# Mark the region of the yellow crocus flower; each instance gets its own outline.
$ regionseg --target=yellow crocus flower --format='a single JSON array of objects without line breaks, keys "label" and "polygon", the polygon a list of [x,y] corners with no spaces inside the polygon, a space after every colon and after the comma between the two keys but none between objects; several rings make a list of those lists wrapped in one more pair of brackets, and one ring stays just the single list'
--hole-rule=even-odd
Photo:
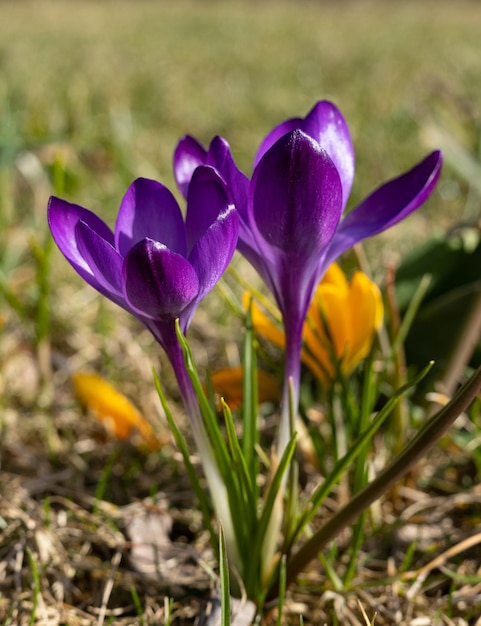
[{"label": "yellow crocus flower", "polygon": [[[335,262],[329,268],[319,284],[307,314],[303,329],[304,346],[300,357],[326,388],[336,377],[338,369],[345,375],[349,374],[361,360],[367,356],[371,348],[375,332],[380,328],[383,318],[383,303],[379,288],[362,271],[356,271],[349,282],[339,266]],[[257,304],[253,303],[252,313],[253,325],[258,333],[280,348],[285,348],[285,340],[283,332],[261,309]]]},{"label": "yellow crocus flower", "polygon": [[[227,368],[215,371],[211,376],[211,381],[214,392],[219,398],[223,398],[231,410],[237,409],[242,405],[243,399],[243,378],[244,374],[242,366],[234,368]],[[281,397],[281,391],[276,377],[261,369],[257,369],[258,400],[259,404],[266,402],[272,402],[279,401]]]},{"label": "yellow crocus flower", "polygon": [[96,373],[78,372],[71,375],[77,397],[90,409],[111,433],[115,437],[122,440],[132,438],[138,441],[152,450],[159,449],[165,443],[155,433],[151,425],[128,399],[108,382]]}]

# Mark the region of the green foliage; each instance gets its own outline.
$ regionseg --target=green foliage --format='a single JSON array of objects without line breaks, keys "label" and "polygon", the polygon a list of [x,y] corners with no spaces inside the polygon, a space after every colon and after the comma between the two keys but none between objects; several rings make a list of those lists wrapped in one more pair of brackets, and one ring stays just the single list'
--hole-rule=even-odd
[{"label": "green foliage", "polygon": [[[462,331],[477,304],[479,297],[480,283],[481,249],[479,229],[472,226],[465,226],[458,229],[446,237],[431,238],[405,258],[397,271],[396,287],[400,310],[405,311],[412,298],[417,284],[423,275],[429,274],[431,279],[420,308],[406,337],[405,346],[408,363],[417,366],[429,359],[435,359],[438,374],[446,369],[449,360],[455,350]],[[469,358],[471,365],[475,367],[481,363],[481,345],[478,336],[473,337],[473,350]]]}]

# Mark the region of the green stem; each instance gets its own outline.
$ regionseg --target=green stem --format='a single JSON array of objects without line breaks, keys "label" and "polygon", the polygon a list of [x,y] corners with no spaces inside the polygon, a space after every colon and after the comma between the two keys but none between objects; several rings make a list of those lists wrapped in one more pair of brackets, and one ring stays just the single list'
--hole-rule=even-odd
[{"label": "green stem", "polygon": [[[189,372],[194,373],[196,368],[189,361],[190,354],[185,353],[180,341],[183,335],[177,320],[174,333],[170,338],[170,342],[165,349],[167,353],[178,383],[186,412],[190,420],[193,435],[202,464],[213,504],[218,520],[222,523],[231,566],[235,567],[241,572],[241,562],[236,539],[235,526],[231,513],[226,485],[219,467],[216,461],[216,456],[206,428],[197,396]],[[188,346],[184,336],[184,346]]]},{"label": "green stem", "polygon": [[257,500],[258,491],[256,483],[259,469],[258,464],[258,458],[255,453],[255,449],[259,439],[259,431],[257,422],[258,404],[257,373],[257,367],[256,354],[254,342],[254,330],[252,322],[252,306],[250,302],[246,316],[245,325],[245,333],[243,357],[243,368],[244,372],[243,381],[243,432],[242,443],[243,453],[248,470],[251,482],[255,490],[255,496]]},{"label": "green stem", "polygon": [[[402,343],[396,342],[396,337],[400,337],[401,320],[395,293],[395,277],[393,267],[389,268],[386,284],[386,302],[389,312],[389,316],[386,325],[392,348],[393,370],[391,376],[393,388],[397,389],[406,383],[406,372],[407,370],[404,347]],[[402,399],[394,409],[392,420],[392,427],[391,431],[393,438],[390,444],[391,451],[395,454],[400,452],[405,442],[405,435],[407,431],[408,417],[408,410],[406,400]]]}]

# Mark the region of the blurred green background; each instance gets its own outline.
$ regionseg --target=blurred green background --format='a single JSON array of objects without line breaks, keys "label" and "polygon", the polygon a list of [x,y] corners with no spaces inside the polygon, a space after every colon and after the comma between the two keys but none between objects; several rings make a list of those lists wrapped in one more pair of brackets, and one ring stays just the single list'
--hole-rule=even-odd
[{"label": "blurred green background", "polygon": [[[0,194],[2,210],[18,217],[45,210],[31,198],[36,182],[33,163],[20,160],[24,150],[33,153],[48,170],[54,158],[64,158],[67,168],[66,195],[99,210],[116,211],[122,190],[138,175],[155,176],[172,186],[171,155],[179,136],[190,132],[206,142],[216,133],[227,137],[241,166],[249,172],[253,154],[264,133],[285,117],[304,115],[318,99],[332,99],[349,121],[357,153],[357,173],[350,207],[374,187],[419,160],[437,139],[433,126],[444,128],[470,151],[478,151],[481,92],[481,5],[477,2],[450,1],[362,2],[266,2],[118,0],[72,1],[18,0],[0,3],[0,161],[3,179]],[[422,222],[425,229],[436,229],[463,215],[466,200],[462,184],[448,168],[437,194],[423,214],[429,223]]]},{"label": "blurred green background", "polygon": [[[18,0],[0,3],[0,273],[16,292],[23,286],[32,250],[27,235],[33,234],[40,245],[47,240],[46,203],[52,191],[100,213],[112,225],[124,190],[136,176],[155,177],[173,188],[172,156],[177,140],[187,132],[207,143],[216,133],[226,136],[241,167],[249,174],[256,147],[273,125],[290,116],[304,116],[318,99],[331,99],[341,109],[351,128],[357,159],[355,183],[348,207],[352,207],[376,186],[410,167],[436,146],[445,148],[446,163],[441,182],[428,204],[402,224],[369,243],[366,249],[375,272],[382,278],[387,261],[397,263],[417,245],[461,222],[475,223],[479,217],[481,109],[481,3],[460,0],[303,2],[182,0],[174,2],[139,0],[69,1]],[[54,250],[55,280],[63,274],[70,283],[78,279]]]}]

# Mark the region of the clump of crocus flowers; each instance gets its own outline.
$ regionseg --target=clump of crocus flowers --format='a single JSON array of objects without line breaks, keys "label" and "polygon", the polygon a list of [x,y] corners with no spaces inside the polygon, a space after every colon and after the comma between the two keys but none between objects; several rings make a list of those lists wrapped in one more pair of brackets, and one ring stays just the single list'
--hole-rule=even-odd
[{"label": "clump of crocus flowers", "polygon": [[[250,178],[236,166],[226,139],[215,137],[207,149],[189,135],[180,140],[174,155],[174,171],[178,186],[187,201],[186,222],[172,193],[158,182],[139,178],[129,188],[121,204],[114,231],[89,210],[53,196],[49,202],[48,217],[52,235],[67,260],[91,286],[139,319],[166,351],[176,375],[202,463],[217,517],[223,526],[230,563],[244,581],[249,595],[259,593],[259,585],[266,584],[272,569],[281,520],[275,518],[282,514],[282,500],[294,444],[292,426],[299,400],[302,359],[325,385],[335,377],[336,369],[347,375],[368,352],[383,313],[378,289],[362,274],[353,274],[350,285],[333,261],[355,244],[398,223],[428,199],[441,173],[441,153],[433,152],[407,172],[381,186],[344,216],[354,176],[354,151],[347,123],[338,109],[330,102],[321,101],[303,118],[293,118],[280,123],[260,142]],[[236,249],[255,267],[274,297],[282,319],[285,354],[282,405],[275,456],[264,508],[259,513],[257,475],[256,453],[248,447],[238,448],[229,429],[228,451],[220,453],[210,424],[204,424],[207,407],[185,363],[186,349],[180,334],[185,334],[199,304],[221,278]],[[226,479],[233,480],[241,495],[237,509],[232,491],[226,488]],[[246,555],[248,542],[270,562],[261,563],[257,554]],[[277,463],[284,475],[275,474]]]}]

